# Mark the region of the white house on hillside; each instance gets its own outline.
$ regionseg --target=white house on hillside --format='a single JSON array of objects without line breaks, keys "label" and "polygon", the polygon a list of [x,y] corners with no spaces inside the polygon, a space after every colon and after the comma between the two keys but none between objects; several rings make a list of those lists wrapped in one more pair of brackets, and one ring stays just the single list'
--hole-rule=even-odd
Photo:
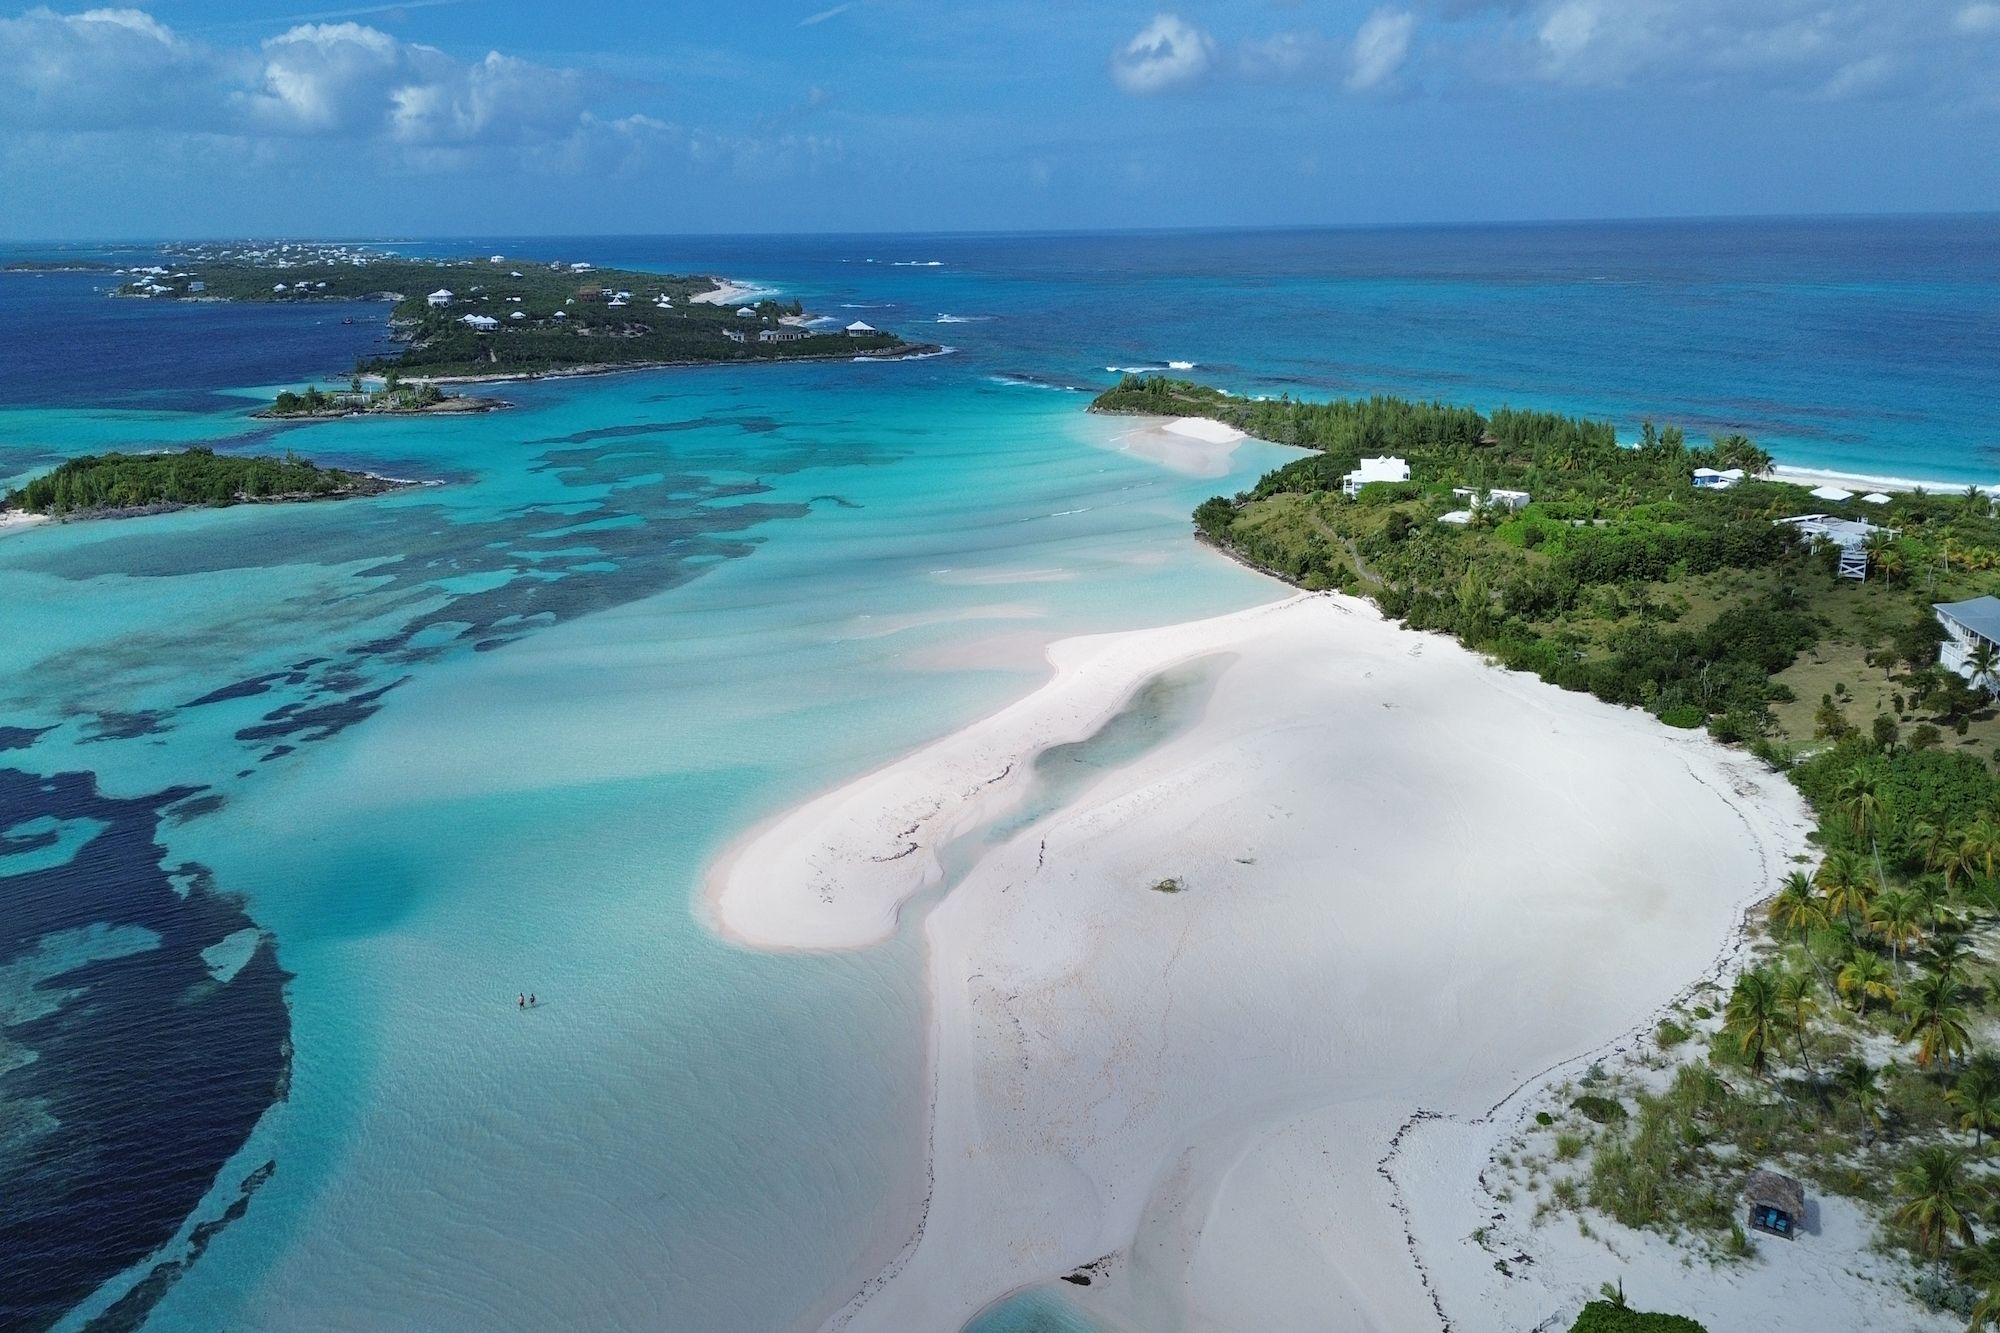
[{"label": "white house on hillside", "polygon": [[2000,674],[1990,670],[1983,675],[1975,675],[1973,657],[1983,643],[2000,653],[2000,598],[1983,596],[1954,603],[1934,604],[1934,613],[1947,635],[1940,648],[1940,664],[1964,677],[1974,685],[1992,692],[2000,689]]},{"label": "white house on hillside", "polygon": [[862,321],[856,320],[845,327],[845,333],[851,337],[864,337],[872,335],[878,332],[874,327]]},{"label": "white house on hillside", "polygon": [[1698,489],[1726,489],[1740,482],[1745,476],[1744,470],[1739,468],[1719,470],[1704,467],[1694,469],[1692,475],[1692,485]]},{"label": "white house on hillside", "polygon": [[498,327],[499,321],[494,317],[478,314],[468,314],[460,317],[460,321],[476,332],[490,332]]},{"label": "white house on hillside", "polygon": [[429,294],[426,298],[428,305],[433,308],[442,308],[449,305],[453,298],[453,293],[448,289],[441,288]]},{"label": "white house on hillside", "polygon": [[1359,467],[1345,476],[1343,483],[1343,493],[1352,499],[1363,486],[1379,483],[1398,483],[1410,481],[1411,473],[1407,461],[1399,457],[1386,456],[1375,458],[1361,458]]}]

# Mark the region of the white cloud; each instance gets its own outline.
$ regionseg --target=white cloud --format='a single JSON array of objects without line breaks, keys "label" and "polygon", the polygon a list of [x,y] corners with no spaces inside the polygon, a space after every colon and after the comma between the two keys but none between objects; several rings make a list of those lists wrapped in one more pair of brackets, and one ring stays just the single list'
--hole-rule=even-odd
[{"label": "white cloud", "polygon": [[839,4],[827,9],[811,14],[800,21],[798,26],[803,27],[814,26],[838,17],[853,8],[853,0]]},{"label": "white cloud", "polygon": [[61,15],[44,8],[0,23],[0,122],[61,132],[122,129],[227,135],[243,138],[341,137],[400,145],[512,145],[570,136],[604,123],[589,119],[581,75],[494,52],[470,62],[354,22],[298,25],[254,48],[213,48],[185,38],[141,11],[124,9]]},{"label": "white cloud", "polygon": [[1121,89],[1134,95],[1150,95],[1188,86],[1205,77],[1214,62],[1215,44],[1210,35],[1172,15],[1161,13],[1113,56],[1111,67],[1112,78]]},{"label": "white cloud", "polygon": [[1826,81],[1819,91],[1820,96],[1834,101],[1876,91],[1894,75],[1896,62],[1887,54],[1877,53],[1845,63]]},{"label": "white cloud", "polygon": [[2000,32],[2000,4],[1979,0],[1979,2],[1967,4],[1956,13],[1953,24],[1959,32],[1970,33]]},{"label": "white cloud", "polygon": [[145,13],[131,9],[100,9],[67,16],[39,7],[13,19],[0,19],[0,123],[77,130],[111,129],[124,124],[207,123],[215,118],[219,73],[212,53],[179,37]]},{"label": "white cloud", "polygon": [[1352,44],[1346,86],[1351,91],[1367,91],[1380,88],[1393,79],[1407,58],[1416,23],[1414,13],[1385,8],[1376,10],[1361,26]]}]

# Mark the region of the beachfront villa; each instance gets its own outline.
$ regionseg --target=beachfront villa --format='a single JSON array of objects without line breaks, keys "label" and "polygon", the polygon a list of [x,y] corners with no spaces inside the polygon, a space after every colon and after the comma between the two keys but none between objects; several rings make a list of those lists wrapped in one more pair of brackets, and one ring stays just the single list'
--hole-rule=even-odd
[{"label": "beachfront villa", "polygon": [[448,289],[441,288],[427,295],[426,300],[428,305],[433,308],[443,308],[449,305],[453,298],[453,293]]},{"label": "beachfront villa", "polygon": [[1737,468],[1718,470],[1706,467],[1693,469],[1692,483],[1695,488],[1713,490],[1726,489],[1733,486],[1742,480],[1745,474],[1743,469]]},{"label": "beachfront villa", "polygon": [[866,337],[874,334],[878,331],[872,326],[862,321],[856,320],[845,327],[845,333],[851,337]]},{"label": "beachfront villa", "polygon": [[1355,497],[1363,486],[1380,483],[1392,484],[1410,481],[1411,474],[1409,465],[1404,458],[1391,456],[1373,458],[1362,458],[1357,469],[1346,474],[1343,480],[1343,493],[1350,498]]},{"label": "beachfront villa", "polygon": [[2000,692],[2000,669],[1978,674],[1974,659],[1983,644],[2000,655],[2000,597],[1982,596],[1954,603],[1934,604],[1933,610],[1946,636],[1940,647],[1939,665],[1960,675],[1973,685],[1991,692]]},{"label": "beachfront villa", "polygon": [[[1837,574],[1843,578],[1865,579],[1868,567],[1867,543],[1869,538],[1878,533],[1894,534],[1894,530],[1880,527],[1862,520],[1850,520],[1824,514],[1810,514],[1777,520],[1780,524],[1793,526],[1806,541],[1825,540],[1839,549]],[[1828,498],[1816,490],[1811,493],[1820,498]],[[1851,498],[1851,493],[1839,492],[1843,498]]]}]

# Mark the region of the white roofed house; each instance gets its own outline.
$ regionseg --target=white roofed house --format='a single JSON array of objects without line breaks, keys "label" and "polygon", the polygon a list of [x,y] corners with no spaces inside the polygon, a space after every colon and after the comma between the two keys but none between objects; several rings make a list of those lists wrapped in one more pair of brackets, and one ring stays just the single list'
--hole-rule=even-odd
[{"label": "white roofed house", "polygon": [[1869,558],[1868,545],[1870,538],[1879,533],[1894,536],[1896,530],[1882,527],[1860,520],[1851,520],[1825,514],[1810,514],[1777,520],[1779,524],[1795,528],[1805,540],[1824,540],[1838,549],[1837,573],[1840,577],[1866,580]]},{"label": "white roofed house", "polygon": [[2000,691],[2000,598],[1983,596],[1959,602],[1934,604],[1934,613],[1946,634],[1940,646],[1940,665],[1964,677],[1973,685],[1991,693]]},{"label": "white roofed house", "polygon": [[1411,476],[1409,464],[1401,457],[1386,456],[1375,458],[1361,458],[1359,467],[1346,475],[1343,481],[1343,493],[1351,498],[1357,495],[1361,488],[1371,484],[1384,483],[1391,484],[1409,481]]},{"label": "white roofed house", "polygon": [[1691,477],[1693,486],[1698,489],[1728,489],[1744,479],[1745,471],[1740,468],[1721,470],[1703,467],[1694,469]]},{"label": "white roofed house", "polygon": [[753,318],[757,316],[757,312],[755,308],[747,305],[738,308],[735,312],[736,316],[741,317],[749,317]]},{"label": "white roofed house", "polygon": [[851,337],[865,337],[874,335],[879,332],[872,326],[862,321],[857,320],[846,326],[844,332]]},{"label": "white roofed house", "polygon": [[427,295],[426,300],[428,305],[433,308],[443,308],[449,305],[453,298],[453,293],[448,289],[441,288]]},{"label": "white roofed house", "polygon": [[721,330],[723,336],[733,342],[742,343],[747,342],[748,336],[747,332],[741,328],[725,327]]},{"label": "white roofed house", "polygon": [[460,317],[460,322],[476,332],[491,332],[499,326],[499,320],[493,317],[479,314],[468,314]]},{"label": "white roofed house", "polygon": [[763,343],[775,343],[799,341],[808,336],[804,330],[788,327],[768,327],[758,331],[758,342]]}]

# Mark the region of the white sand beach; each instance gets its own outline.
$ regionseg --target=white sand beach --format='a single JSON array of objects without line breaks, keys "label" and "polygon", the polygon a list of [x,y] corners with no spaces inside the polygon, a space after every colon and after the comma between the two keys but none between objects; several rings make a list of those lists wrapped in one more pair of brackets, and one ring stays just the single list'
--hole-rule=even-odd
[{"label": "white sand beach", "polygon": [[[940,882],[946,862],[971,867],[926,916],[935,1085],[928,1215],[900,1258],[881,1273],[856,1275],[854,1299],[826,1327],[868,1331],[956,1327],[997,1297],[1092,1266],[1089,1285],[1060,1288],[1117,1328],[1406,1330],[1439,1327],[1433,1292],[1471,1304],[1448,1312],[1459,1328],[1482,1328],[1494,1257],[1466,1239],[1491,1138],[1490,1109],[1641,1026],[1724,953],[1744,913],[1805,846],[1808,814],[1790,785],[1743,754],[1487,664],[1446,639],[1402,630],[1351,598],[1304,595],[1214,620],[1057,643],[1052,682],[1005,710],[785,814],[748,837],[710,874],[711,924],[743,945],[765,949],[854,949],[889,937],[906,903]],[[1088,737],[1163,671],[1205,672],[1213,684],[1184,728],[975,857],[946,846],[1033,795],[1036,753]],[[1488,1133],[1424,1163],[1446,1204],[1415,1215],[1382,1164],[1402,1127],[1421,1115]],[[1523,1328],[1575,1309],[1610,1270],[1524,1280],[1511,1296]],[[1761,1311],[1788,1327],[1801,1308],[1749,1304],[1742,1327]],[[1828,1278],[1819,1299],[1838,1312],[1843,1291]]]},{"label": "white sand beach", "polygon": [[[1808,487],[1834,486],[1861,494],[1871,492],[1890,494],[1921,489],[1933,493],[1963,493],[1967,483],[1916,479],[1808,468],[1776,463],[1771,470],[1770,479]],[[2000,482],[1980,483],[1978,488],[1990,495],[2000,493]]]},{"label": "white sand beach", "polygon": [[1123,428],[1096,441],[1101,445],[1190,477],[1211,478],[1227,475],[1234,451],[1249,437],[1242,431],[1211,419],[1188,417],[1142,417],[1117,417]]},{"label": "white sand beach", "polygon": [[50,515],[11,510],[0,511],[0,533],[9,530],[29,527],[50,521]]},{"label": "white sand beach", "polygon": [[736,304],[752,298],[759,298],[772,294],[766,289],[723,278],[713,278],[718,285],[710,291],[693,295],[689,298],[690,302],[720,305]]}]

